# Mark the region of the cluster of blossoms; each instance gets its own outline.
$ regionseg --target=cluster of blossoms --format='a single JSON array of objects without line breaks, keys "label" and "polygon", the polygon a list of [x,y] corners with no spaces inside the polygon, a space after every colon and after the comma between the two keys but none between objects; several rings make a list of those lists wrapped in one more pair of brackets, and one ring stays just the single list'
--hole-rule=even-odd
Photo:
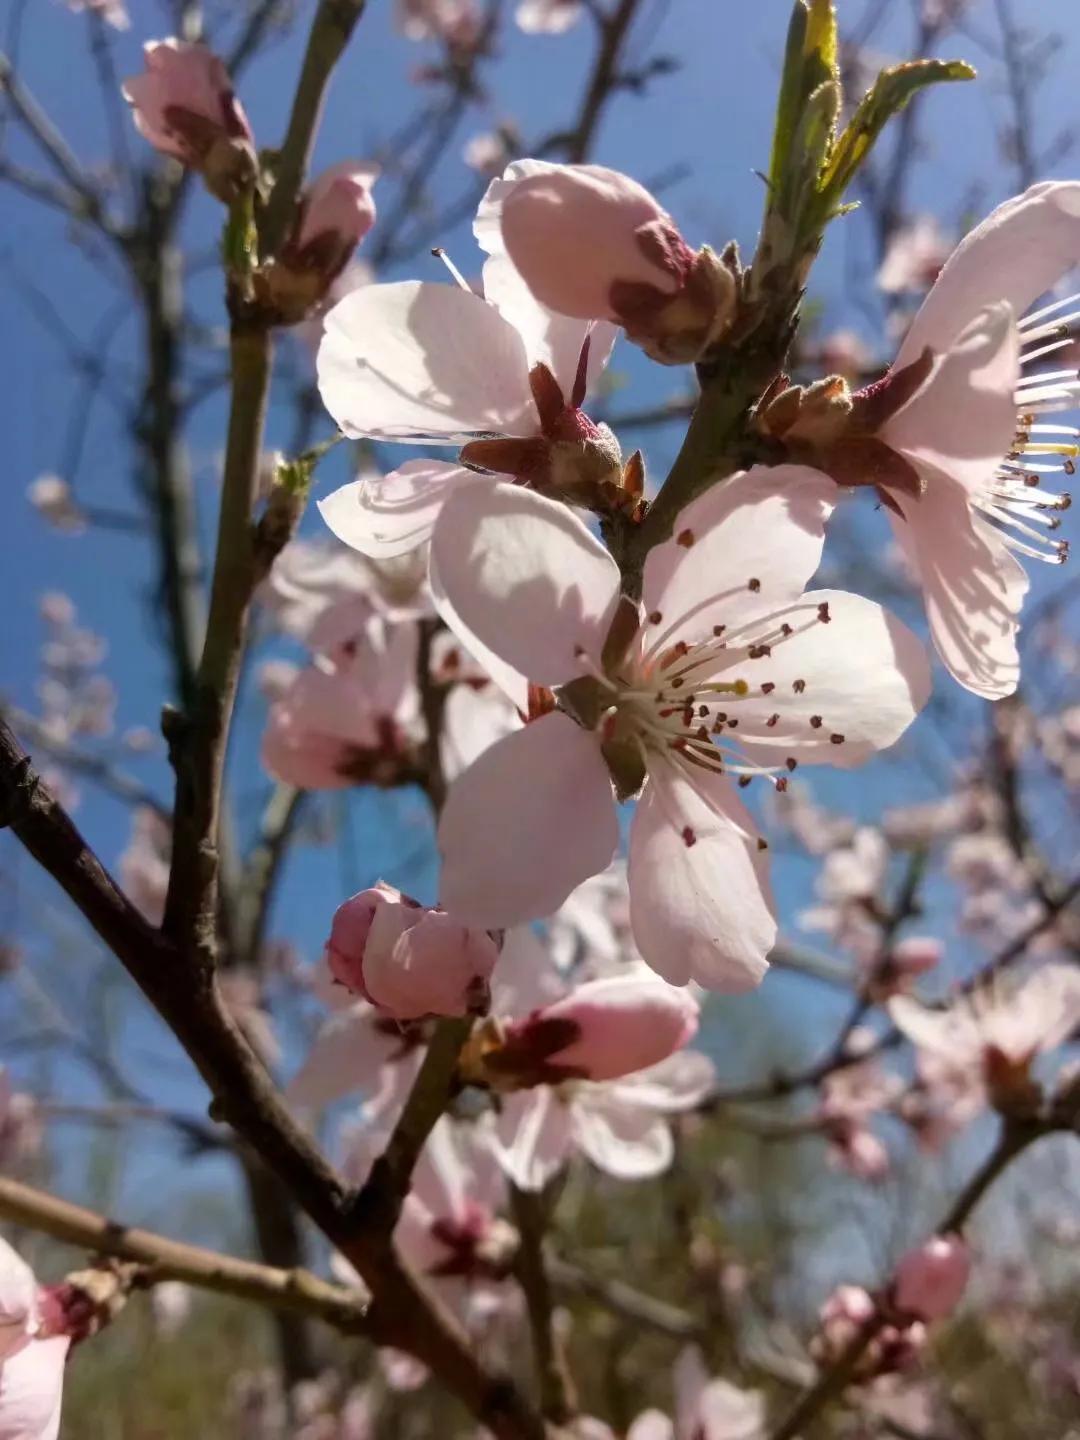
[{"label": "cluster of blossoms", "polygon": [[[260,253],[273,180],[223,62],[203,46],[171,38],[146,46],[146,70],[123,87],[139,130],[162,154],[201,174],[249,249],[228,261],[233,312],[318,333],[318,392],[344,438],[437,450],[384,474],[366,470],[319,504],[336,544],[293,541],[276,560],[260,598],[279,629],[306,649],[303,665],[275,659],[260,676],[270,706],[260,757],[274,779],[305,791],[426,783],[438,807],[438,903],[427,905],[382,880],[339,905],[313,988],[327,1012],[286,1096],[306,1121],[342,1100],[360,1100],[336,1135],[345,1178],[362,1188],[396,1130],[440,1021],[465,1021],[448,1106],[432,1126],[393,1232],[396,1248],[475,1338],[496,1349],[521,1307],[512,1196],[541,1195],[575,1162],[627,1182],[661,1175],[673,1162],[677,1124],[707,1104],[717,1083],[712,1060],[693,1048],[704,990],[734,995],[761,984],[778,934],[767,839],[739,793],[759,779],[823,863],[806,923],[853,954],[864,1008],[879,1004],[917,1049],[913,1082],[884,1070],[858,1027],[822,1082],[810,1125],[828,1141],[830,1163],[864,1180],[882,1179],[891,1162],[875,1121],[899,1117],[930,1150],[988,1104],[1013,1122],[1038,1116],[1047,1097],[1033,1066],[1080,1025],[1078,971],[1059,962],[928,1005],[909,993],[943,958],[939,941],[897,932],[882,900],[897,829],[948,835],[947,868],[972,900],[962,918],[975,929],[1023,867],[980,787],[924,816],[835,826],[791,780],[803,766],[859,767],[900,740],[931,698],[931,665],[923,643],[887,609],[856,593],[814,586],[834,514],[849,490],[872,489],[922,590],[929,632],[945,669],[972,694],[1002,700],[1018,686],[1017,630],[1028,579],[1017,557],[1064,560],[1055,532],[1069,498],[1043,490],[1044,476],[1073,472],[1080,432],[1057,419],[1080,395],[1072,354],[1076,295],[1032,309],[1080,256],[1080,184],[1041,185],[1000,207],[947,256],[936,229],[921,224],[895,242],[878,279],[891,295],[925,295],[884,378],[853,390],[867,360],[850,336],[833,336],[817,356],[834,373],[803,387],[776,373],[747,412],[737,471],[710,460],[651,547],[628,559],[651,514],[644,463],[595,415],[601,377],[620,336],[658,364],[709,367],[737,352],[751,282],[734,249],[693,248],[658,201],[634,180],[602,167],[517,159],[488,185],[473,230],[486,258],[477,290],[447,262],[453,283],[358,279],[353,253],[375,222],[375,165],[343,161],[307,184],[271,253]],[[964,1239],[949,1233],[906,1254],[878,1294],[846,1285],[824,1305],[813,1358],[840,1364],[858,1341],[860,1382],[904,1371],[965,1292],[971,1259]],[[0,1435],[56,1437],[64,1357],[96,1320],[78,1284],[43,1290],[7,1247],[0,1249]],[[713,1377],[692,1346],[677,1361],[673,1410],[639,1414],[624,1440],[762,1440],[765,1397]],[[54,596],[45,722],[58,740],[111,727],[111,691],[87,682],[102,653]],[[410,39],[439,41],[462,69],[484,43],[485,19],[472,0],[402,0],[398,25]],[[168,826],[143,810],[119,869],[128,892],[151,920],[160,919],[170,873]],[[370,1396],[313,1391],[299,1407],[303,1440],[368,1435]],[[279,1059],[254,974],[239,969],[222,981],[226,1004],[268,1067]],[[589,7],[574,0],[521,0],[516,19],[524,31],[563,31]],[[57,526],[81,523],[65,483],[41,477],[33,501]],[[232,1397],[239,1414],[278,1403],[256,1380]],[[382,1357],[391,1384],[416,1382],[408,1357]],[[473,161],[489,172],[508,157],[502,135]],[[1,1095],[0,1138],[13,1151],[13,1098]],[[1046,742],[1071,766],[1072,729],[1065,723]],[[624,879],[618,867],[622,805],[632,801]],[[604,1423],[578,1420],[580,1440],[615,1440]],[[338,1279],[362,1285],[344,1256],[334,1257]],[[122,8],[83,1],[118,24]]]}]

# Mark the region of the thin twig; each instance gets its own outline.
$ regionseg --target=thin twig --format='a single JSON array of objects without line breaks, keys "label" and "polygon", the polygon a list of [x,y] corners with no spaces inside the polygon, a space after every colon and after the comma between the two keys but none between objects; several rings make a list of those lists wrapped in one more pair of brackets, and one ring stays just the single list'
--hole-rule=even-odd
[{"label": "thin twig", "polygon": [[565,1423],[576,1413],[577,1405],[573,1382],[555,1325],[554,1304],[545,1243],[548,1199],[544,1194],[526,1191],[512,1184],[510,1192],[512,1214],[520,1236],[520,1243],[515,1262],[515,1272],[525,1297],[542,1412],[556,1426]]},{"label": "thin twig", "polygon": [[276,1269],[194,1245],[174,1241],[149,1231],[128,1226],[14,1180],[0,1177],[0,1217],[51,1237],[66,1244],[137,1263],[147,1268],[141,1282],[150,1285],[173,1280],[270,1307],[314,1315],[346,1334],[366,1334],[367,1296],[325,1281],[308,1271]]}]

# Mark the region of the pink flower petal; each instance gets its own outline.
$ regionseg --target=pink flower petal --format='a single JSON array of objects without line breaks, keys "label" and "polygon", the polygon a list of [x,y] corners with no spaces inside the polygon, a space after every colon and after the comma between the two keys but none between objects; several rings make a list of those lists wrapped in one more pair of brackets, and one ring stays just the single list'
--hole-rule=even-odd
[{"label": "pink flower petal", "polygon": [[1016,388],[1020,377],[1019,336],[1011,308],[1000,303],[979,313],[956,340],[919,393],[884,426],[880,434],[885,443],[917,464],[928,464],[960,481],[971,493],[983,490],[1012,446],[1017,424]]},{"label": "pink flower petal", "polygon": [[631,827],[629,853],[630,918],[634,939],[645,961],[672,984],[685,984],[692,979],[709,989],[736,994],[759,985],[767,968],[766,957],[777,935],[764,859],[757,846],[753,822],[725,778],[702,775],[700,786],[708,801],[673,767],[651,769],[644,797],[640,800]]},{"label": "pink flower petal", "polygon": [[377,559],[405,554],[428,541],[440,509],[454,487],[463,483],[485,483],[475,473],[445,461],[423,459],[409,462],[384,477],[368,476],[343,486],[318,503],[319,512],[332,532],[343,542],[359,552]]},{"label": "pink flower petal", "polygon": [[327,314],[317,367],[320,392],[328,410],[347,436],[405,441],[418,438],[433,444],[461,444],[477,431],[524,437],[537,432],[538,420],[528,383],[528,364],[520,336],[493,307],[474,294],[451,285],[403,282],[367,286],[346,296]]},{"label": "pink flower petal", "polygon": [[643,598],[650,621],[646,635],[650,644],[662,635],[666,643],[698,641],[710,635],[715,623],[733,630],[747,619],[798,598],[820,563],[825,527],[836,501],[837,485],[819,472],[806,467],[785,465],[772,468],[757,467],[713,487],[680,512],[671,539],[651,550],[645,564]]},{"label": "pink flower petal", "polygon": [[452,785],[439,827],[439,847],[443,860],[440,899],[446,909],[466,923],[496,929],[551,915],[579,883],[609,865],[618,843],[617,814],[608,774],[595,738],[562,713],[553,711],[494,745]]},{"label": "pink flower petal", "polygon": [[583,673],[578,653],[583,650],[596,664],[618,602],[620,578],[616,562],[580,520],[563,505],[517,486],[461,486],[445,502],[432,538],[432,559],[441,591],[454,611],[443,615],[475,655],[474,639],[538,685],[558,685]]}]

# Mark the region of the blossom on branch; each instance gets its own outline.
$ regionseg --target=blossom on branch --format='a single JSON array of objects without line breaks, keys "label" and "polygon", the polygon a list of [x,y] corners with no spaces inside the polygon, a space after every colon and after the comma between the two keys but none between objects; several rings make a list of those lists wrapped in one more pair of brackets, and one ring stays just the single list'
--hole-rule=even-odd
[{"label": "blossom on branch", "polygon": [[1020,673],[1016,637],[1028,581],[1017,555],[1053,562],[1063,561],[1068,547],[1049,538],[1070,498],[1041,490],[1043,476],[1074,471],[1080,430],[1043,418],[1078,406],[1080,373],[1074,364],[1047,370],[1048,357],[1071,346],[1070,327],[1080,315],[1075,295],[1020,318],[1036,300],[1077,266],[1080,255],[1080,182],[1040,184],[995,210],[951,255],[911,326],[891,371],[883,380],[852,396],[839,376],[804,390],[779,386],[761,405],[762,427],[785,446],[789,457],[820,466],[841,485],[874,485],[890,514],[896,536],[921,583],[931,634],[945,666],[963,687],[992,700],[1013,693]]},{"label": "blossom on branch", "polygon": [[764,1394],[757,1391],[746,1391],[723,1379],[710,1379],[701,1352],[695,1347],[687,1347],[677,1358],[673,1373],[675,1408],[673,1421],[658,1410],[647,1410],[638,1416],[627,1431],[626,1440],[765,1440],[767,1419]]},{"label": "blossom on branch", "polygon": [[246,115],[233,90],[231,80],[221,59],[204,45],[171,38],[144,45],[146,72],[128,79],[121,88],[132,107],[135,125],[147,140],[160,151],[201,172],[210,192],[227,204],[255,182],[256,165],[254,137]]},{"label": "blossom on branch", "polygon": [[489,1002],[488,982],[498,957],[496,942],[484,931],[463,926],[442,910],[427,908],[383,882],[348,899],[336,911],[326,951],[330,971],[338,982],[375,1004],[378,1009],[403,1021],[435,1015],[483,1014]]},{"label": "blossom on branch", "polygon": [[553,315],[534,300],[505,257],[494,256],[484,266],[484,298],[460,286],[411,282],[370,286],[346,296],[327,316],[318,358],[319,388],[324,404],[347,437],[459,448],[459,461],[413,460],[383,478],[365,477],[339,489],[320,504],[321,515],[340,540],[369,556],[397,556],[426,542],[445,497],[464,484],[482,483],[477,472],[508,476],[577,504],[603,506],[623,500],[623,471],[618,444],[608,428],[594,424],[581,407],[605,366],[614,340],[613,329]]},{"label": "blossom on branch", "polygon": [[641,184],[618,172],[595,165],[560,165],[531,159],[514,162],[489,188],[479,208],[475,229],[480,244],[491,254],[506,253],[538,300],[558,314],[613,322],[658,362],[676,364],[696,360],[726,332],[735,311],[736,281],[733,269],[707,246],[696,253],[688,246],[670,216]]},{"label": "blossom on branch", "polygon": [[927,659],[915,638],[882,608],[853,594],[801,591],[819,562],[829,505],[828,483],[812,471],[758,469],[714,488],[682,511],[671,539],[648,554],[641,609],[620,597],[620,574],[610,555],[568,509],[517,487],[461,487],[443,508],[432,542],[432,587],[445,619],[475,654],[491,652],[514,671],[557,691],[559,706],[493,746],[452,786],[439,828],[443,903],[469,923],[497,928],[553,913],[581,881],[607,867],[618,843],[617,799],[642,793],[629,836],[630,919],[635,942],[646,961],[670,982],[744,991],[761,981],[775,933],[763,842],[732,781],[766,776],[781,789],[799,762],[857,765],[904,732],[930,692]]}]

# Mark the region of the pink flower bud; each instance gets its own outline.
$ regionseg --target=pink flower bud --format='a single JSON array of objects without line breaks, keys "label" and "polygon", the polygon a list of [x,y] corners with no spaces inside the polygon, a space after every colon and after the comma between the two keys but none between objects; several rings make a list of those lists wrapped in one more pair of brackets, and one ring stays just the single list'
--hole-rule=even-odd
[{"label": "pink flower bud", "polygon": [[[321,247],[334,249],[332,276],[340,273],[351,254],[374,224],[376,211],[371,189],[380,172],[378,165],[346,161],[329,168],[312,182],[302,200],[295,247],[302,258]],[[324,272],[331,268],[323,263]]]},{"label": "pink flower bud", "polygon": [[669,985],[653,976],[620,975],[585,983],[568,996],[507,1027],[503,1047],[488,1059],[493,1069],[524,1085],[558,1082],[572,1077],[598,1081],[616,1079],[655,1065],[685,1045],[697,1031],[698,1004],[687,990]]},{"label": "pink flower bud", "polygon": [[144,48],[146,72],[128,79],[122,87],[126,99],[132,104],[135,126],[155,148],[202,172],[209,190],[227,204],[254,182],[256,169],[253,135],[223,62],[204,45],[172,39],[148,42]]},{"label": "pink flower bud", "polygon": [[598,166],[560,166],[524,160],[509,167],[503,179],[494,181],[481,205],[475,230],[482,243],[493,255],[505,251],[537,299],[554,312],[582,318],[613,320],[624,328],[628,337],[661,363],[683,363],[698,359],[729,328],[736,304],[736,261],[719,257],[708,248],[692,252],[668,214],[645,189],[625,175]]},{"label": "pink flower bud", "polygon": [[941,1319],[951,1314],[959,1303],[967,1284],[971,1266],[970,1250],[958,1235],[934,1236],[921,1246],[906,1253],[898,1263],[893,1290],[893,1302],[899,1311],[925,1321]]},{"label": "pink flower bud", "polygon": [[273,263],[264,268],[256,283],[261,302],[274,310],[282,323],[298,323],[323,301],[334,281],[338,278],[375,221],[376,211],[371,191],[380,169],[370,163],[347,161],[330,168],[311,183],[301,200],[291,238]]},{"label": "pink flower bud", "polygon": [[484,1013],[489,1003],[488,983],[498,957],[498,947],[487,932],[463,926],[443,911],[429,909],[382,882],[349,899],[335,913],[326,956],[334,978],[400,1021],[432,1015],[460,1015]]},{"label": "pink flower bud", "polygon": [[[629,177],[598,165],[553,166],[500,182],[502,237],[508,254],[538,299],[555,312],[582,318],[615,318],[610,287],[618,281],[648,286],[671,296],[680,287],[693,256],[665,211],[649,192]],[[499,193],[494,186],[489,194],[494,201]]]},{"label": "pink flower bud", "polygon": [[365,951],[376,914],[385,906],[401,906],[407,903],[420,914],[418,902],[407,900],[402,893],[380,881],[376,886],[356,894],[339,906],[333,917],[331,932],[326,948],[326,958],[335,980],[347,988],[368,998],[363,973]]}]

